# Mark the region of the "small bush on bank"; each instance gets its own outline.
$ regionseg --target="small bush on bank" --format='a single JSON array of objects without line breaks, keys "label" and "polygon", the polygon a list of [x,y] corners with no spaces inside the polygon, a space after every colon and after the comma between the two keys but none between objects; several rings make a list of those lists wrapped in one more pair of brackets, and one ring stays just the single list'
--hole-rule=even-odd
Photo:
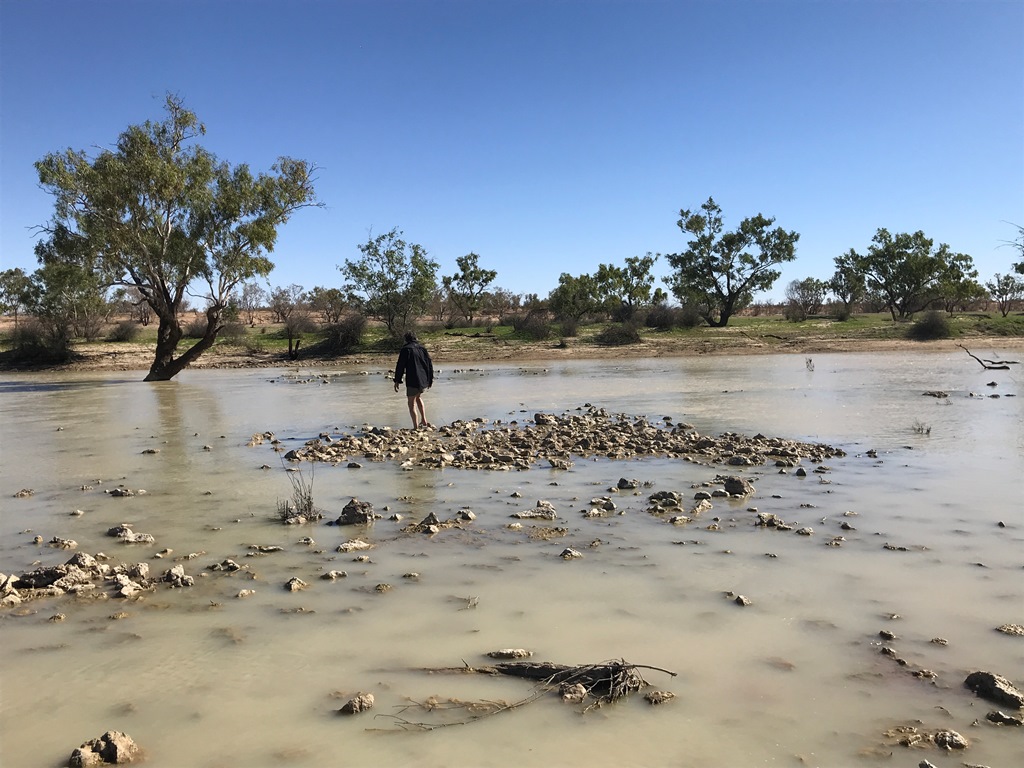
[{"label": "small bush on bank", "polygon": [[207,330],[208,322],[205,316],[199,316],[194,318],[182,326],[183,333],[186,338],[197,339],[203,338]]},{"label": "small bush on bank", "polygon": [[541,313],[535,312],[530,312],[524,315],[515,315],[510,318],[512,326],[515,332],[525,339],[539,341],[549,338],[552,334],[551,324],[547,320]]},{"label": "small bush on bank", "polygon": [[608,326],[595,336],[595,341],[599,344],[606,346],[621,346],[639,343],[641,340],[640,334],[635,326],[631,324],[614,324]]},{"label": "small bush on bank", "polygon": [[130,320],[123,320],[115,325],[108,335],[107,340],[111,342],[132,342],[136,340],[140,333],[140,327],[137,322]]},{"label": "small bush on bank", "polygon": [[703,320],[695,308],[689,304],[679,307],[671,307],[666,304],[660,304],[652,307],[647,311],[644,323],[647,327],[665,331],[677,328],[692,329],[701,324]]},{"label": "small bush on bank", "polygon": [[246,326],[237,320],[224,323],[218,336],[226,344],[236,346],[243,346],[246,340],[247,334]]},{"label": "small bush on bank", "polygon": [[561,335],[565,337],[576,337],[578,334],[579,322],[574,318],[565,318],[560,323],[560,327]]},{"label": "small bush on bank", "polygon": [[341,317],[338,323],[328,326],[325,330],[324,344],[331,354],[340,355],[348,354],[356,350],[359,346],[367,324],[366,316],[355,313],[349,313]]},{"label": "small bush on bank", "polygon": [[908,338],[919,341],[946,339],[953,336],[953,329],[946,314],[937,310],[932,310],[925,313],[908,328],[907,333]]},{"label": "small bush on bank", "polygon": [[11,349],[3,354],[5,361],[12,363],[40,364],[61,363],[67,362],[73,358],[69,328],[60,326],[48,327],[35,318],[26,318],[12,333],[10,337]]}]

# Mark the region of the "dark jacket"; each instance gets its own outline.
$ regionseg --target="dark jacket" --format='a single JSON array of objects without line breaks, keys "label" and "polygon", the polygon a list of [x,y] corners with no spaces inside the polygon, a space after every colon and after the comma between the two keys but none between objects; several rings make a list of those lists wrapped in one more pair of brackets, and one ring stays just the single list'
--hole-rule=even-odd
[{"label": "dark jacket", "polygon": [[394,382],[401,385],[404,375],[407,387],[426,389],[431,387],[433,383],[433,367],[431,358],[425,347],[417,342],[409,342],[404,345],[400,351],[394,374]]}]

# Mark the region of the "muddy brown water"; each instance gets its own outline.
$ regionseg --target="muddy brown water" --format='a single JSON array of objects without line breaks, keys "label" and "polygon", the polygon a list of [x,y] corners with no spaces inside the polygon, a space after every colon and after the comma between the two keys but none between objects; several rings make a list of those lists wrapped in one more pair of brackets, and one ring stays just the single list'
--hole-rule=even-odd
[{"label": "muddy brown water", "polygon": [[[968,671],[985,668],[1024,685],[1024,640],[993,631],[1001,623],[1024,623],[1024,403],[1020,370],[990,372],[952,353],[814,356],[811,371],[804,356],[730,357],[449,367],[444,364],[427,402],[432,423],[481,417],[524,421],[538,411],[562,413],[590,403],[617,412],[690,422],[704,433],[759,433],[834,444],[849,452],[824,474],[780,475],[773,466],[746,469],[758,492],[744,501],[716,499],[701,521],[679,528],[646,513],[646,495],[711,481],[721,468],[662,458],[622,461],[577,459],[573,469],[514,472],[402,470],[396,463],[302,467],[330,520],[352,496],[406,516],[403,524],[381,519],[368,531],[328,526],[284,527],[276,519],[277,501],[291,495],[288,474],[269,445],[246,447],[251,434],[271,430],[290,448],[325,432],[370,425],[405,427],[406,405],[380,370],[195,371],[168,383],[144,384],[130,374],[1,376],[0,573],[17,573],[66,560],[71,553],[33,544],[33,536],[74,538],[79,550],[147,564],[157,576],[181,558],[196,586],[174,591],[162,585],[137,601],[46,599],[1,612],[0,765],[60,766],[76,745],[112,729],[128,732],[147,752],[147,766],[218,766],[883,765],[904,765],[1021,765],[1021,733],[983,722],[991,707],[961,686]],[[642,670],[651,687],[676,693],[671,702],[651,707],[639,695],[585,714],[552,695],[472,723],[422,732],[409,724],[464,721],[465,711],[427,711],[416,705],[429,699],[518,702],[533,695],[532,683],[516,679],[423,673],[422,668],[485,664],[488,650],[530,648],[535,658],[573,665],[619,658],[679,673]],[[973,743],[963,756],[896,746],[882,734],[898,723],[957,730]],[[554,504],[567,536],[543,542],[507,528],[511,515],[543,499]],[[401,534],[401,525],[432,512],[445,519],[468,506],[478,519],[432,537]],[[580,511],[624,476],[649,485],[613,495],[621,515],[585,520]],[[815,530],[810,537],[754,527],[751,506]],[[121,521],[156,537],[156,545],[126,545],[104,535]],[[362,690],[375,694],[376,708],[352,718],[335,711]],[[335,548],[358,533],[376,544],[365,563]],[[879,630],[890,630],[906,668],[880,653]],[[235,575],[205,570],[227,557],[247,566]],[[147,494],[114,499],[103,492],[120,484]],[[284,551],[247,558],[248,545],[280,545]],[[282,588],[295,575],[311,585],[297,594]],[[558,556],[567,545],[585,556],[567,563]],[[332,568],[349,574],[332,583],[318,577]],[[749,597],[747,608],[725,598],[729,590]],[[921,667],[935,672],[934,681],[911,676]]]}]

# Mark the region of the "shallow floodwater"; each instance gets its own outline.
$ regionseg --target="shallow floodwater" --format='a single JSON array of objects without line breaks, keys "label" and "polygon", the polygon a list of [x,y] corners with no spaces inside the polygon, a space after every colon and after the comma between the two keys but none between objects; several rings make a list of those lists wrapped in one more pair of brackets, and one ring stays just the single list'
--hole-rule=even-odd
[{"label": "shallow floodwater", "polygon": [[[378,369],[187,371],[171,383],[143,384],[140,373],[0,376],[3,452],[0,464],[0,572],[11,574],[66,561],[71,553],[32,542],[59,536],[123,562],[147,562],[155,577],[180,561],[197,585],[174,591],[162,585],[135,601],[50,599],[1,610],[0,765],[61,766],[74,747],[111,729],[127,732],[146,750],[148,766],[657,766],[938,765],[1022,765],[1021,730],[986,723],[991,706],[962,687],[968,671],[993,670],[1024,686],[1024,639],[993,630],[1024,617],[1024,371],[986,371],[957,350],[947,353],[814,355],[812,371],[804,356],[720,357],[446,367],[425,399],[434,424],[479,417],[524,423],[536,412],[573,412],[587,403],[659,422],[666,415],[709,433],[759,433],[837,445],[849,454],[802,478],[770,466],[744,469],[758,491],[745,501],[718,499],[701,520],[679,528],[646,513],[646,497],[657,490],[680,490],[687,498],[724,468],[662,458],[622,461],[577,459],[573,469],[516,472],[403,470],[397,463],[300,466],[327,518],[300,528],[279,524],[276,503],[291,496],[290,476],[269,443],[247,447],[251,435],[271,431],[290,449],[322,433],[407,424],[405,400]],[[519,702],[534,695],[532,683],[514,678],[425,673],[425,668],[486,664],[488,650],[529,648],[537,659],[578,665],[621,658],[678,674],[641,670],[652,687],[677,694],[666,705],[650,706],[638,694],[584,715],[552,694],[468,724],[423,731],[412,724],[465,721],[467,710],[426,711],[426,699]],[[898,746],[884,732],[902,724],[957,730],[972,742],[962,756]],[[568,535],[547,542],[507,528],[511,515],[543,499],[553,504]],[[370,502],[386,516],[368,530],[328,526],[352,496]],[[432,511],[445,520],[467,506],[477,520],[429,537],[400,530]],[[812,537],[754,527],[752,506],[814,530]],[[156,537],[155,545],[127,545],[104,534],[122,521]],[[335,711],[361,690],[377,697],[372,712],[344,718]],[[355,535],[375,543],[366,563],[335,549]],[[582,517],[591,497],[614,497],[617,513],[605,518]],[[880,652],[879,630],[889,630],[905,668]],[[639,491],[608,492],[621,476],[644,482]],[[208,570],[228,557],[246,566],[236,574]],[[147,494],[116,499],[103,492],[120,484]],[[251,557],[250,545],[279,545],[283,551]],[[311,586],[291,594],[282,585],[295,575]],[[566,545],[583,552],[582,560],[562,561]],[[348,575],[332,583],[318,577],[332,568]],[[745,608],[725,597],[730,590],[751,599]],[[911,675],[924,667],[935,680]]]}]

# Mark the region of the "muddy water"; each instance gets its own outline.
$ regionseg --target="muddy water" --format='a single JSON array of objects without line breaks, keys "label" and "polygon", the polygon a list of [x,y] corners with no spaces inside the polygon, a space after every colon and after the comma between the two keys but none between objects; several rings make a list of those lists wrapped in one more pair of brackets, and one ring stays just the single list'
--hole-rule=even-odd
[{"label": "muddy water", "polygon": [[[147,750],[149,766],[218,766],[891,765],[893,750],[901,763],[1020,765],[1021,734],[983,722],[990,707],[961,687],[969,670],[991,669],[1024,685],[1024,640],[994,632],[994,626],[1024,620],[1024,400],[1021,371],[988,372],[954,352],[903,356],[816,355],[812,370],[797,356],[642,360],[628,363],[566,363],[443,370],[427,401],[433,423],[476,417],[525,420],[537,411],[562,412],[590,403],[618,412],[691,422],[702,432],[761,433],[840,445],[850,456],[802,479],[767,467],[747,471],[758,492],[745,502],[718,500],[700,523],[675,527],[646,513],[646,495],[712,480],[718,469],[678,460],[578,461],[569,472],[405,471],[390,463],[303,468],[330,519],[354,496],[413,521],[432,511],[444,519],[469,506],[477,521],[430,538],[400,533],[401,524],[382,519],[368,532],[328,526],[284,527],[276,521],[277,500],[290,496],[289,476],[270,446],[246,447],[250,434],[272,430],[291,448],[324,431],[349,430],[363,424],[405,426],[405,404],[379,370],[187,372],[171,383],[143,384],[130,375],[2,376],[0,571],[10,573],[65,561],[70,553],[33,544],[33,536],[72,538],[80,550],[148,564],[157,576],[181,557],[196,587],[147,593],[140,601],[42,601],[1,613],[0,765],[57,766],[77,745],[110,729],[126,731]],[[429,712],[415,705],[427,699],[518,702],[534,694],[530,683],[510,678],[427,674],[420,669],[485,663],[484,652],[509,646],[532,649],[538,658],[572,665],[620,658],[678,673],[643,670],[649,683],[678,697],[656,708],[636,696],[585,715],[551,696],[470,724],[423,732],[413,724],[465,721],[466,711]],[[951,727],[973,742],[965,756],[905,749],[885,740],[885,730],[908,722],[926,730]],[[553,502],[568,535],[546,542],[506,528],[511,515],[542,499]],[[620,515],[585,520],[579,512],[623,476],[649,485],[614,495]],[[751,506],[815,530],[810,537],[755,528]],[[156,545],[125,545],[104,534],[121,521],[156,537]],[[356,718],[334,712],[360,690],[375,693],[376,709]],[[376,544],[365,563],[335,548],[358,532]],[[879,652],[882,629],[894,632],[904,668]],[[246,567],[234,575],[205,570],[230,556]],[[147,494],[118,500],[102,492],[120,483]],[[248,545],[280,545],[285,551],[249,558]],[[282,588],[295,575],[311,585],[297,594]],[[557,556],[568,545],[585,555],[569,563]],[[332,568],[348,574],[331,584],[318,576]],[[731,590],[752,601],[742,608],[724,597]],[[936,672],[934,682],[910,675],[922,667]],[[946,400],[923,396],[925,390],[945,390]],[[30,498],[11,498],[22,487],[36,491]]]}]

